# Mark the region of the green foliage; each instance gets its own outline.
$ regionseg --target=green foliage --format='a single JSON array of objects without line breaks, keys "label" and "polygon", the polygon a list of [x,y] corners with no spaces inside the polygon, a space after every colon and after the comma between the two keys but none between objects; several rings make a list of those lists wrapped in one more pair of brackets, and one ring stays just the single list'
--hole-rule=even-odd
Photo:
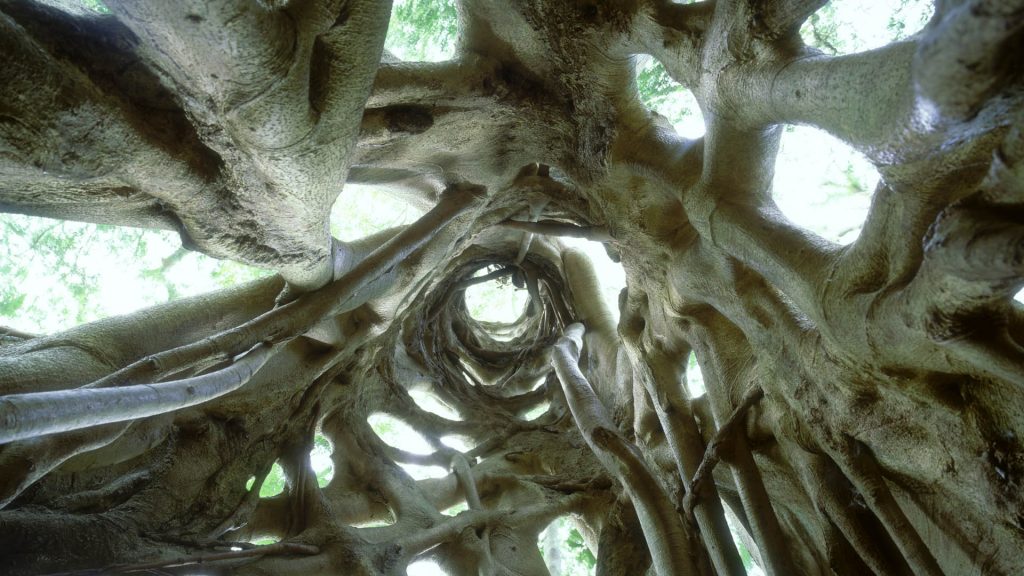
[{"label": "green foliage", "polygon": [[886,28],[893,40],[901,40],[909,36],[917,30],[924,27],[932,15],[930,3],[919,0],[902,0],[889,17]]},{"label": "green foliage", "polygon": [[[286,481],[283,469],[278,462],[275,461],[260,488],[259,497],[263,498],[275,496],[282,493],[284,489]],[[250,477],[246,484],[246,490],[252,490],[255,483],[255,477]]]},{"label": "green foliage", "polygon": [[842,0],[828,3],[812,15],[802,27],[800,33],[805,43],[829,54],[846,54],[876,48],[893,41],[904,39],[924,26],[932,14],[932,2],[928,0],[902,0],[896,3],[881,4],[873,0]]},{"label": "green foliage", "polygon": [[29,333],[47,333],[63,330],[78,324],[129,312],[177,298],[202,293],[248,281],[270,272],[231,262],[217,260],[181,248],[177,235],[170,232],[72,222],[3,213],[0,217],[0,273],[5,280],[0,289],[0,323]]},{"label": "green foliage", "polygon": [[271,497],[283,493],[286,481],[283,469],[277,461],[272,466],[260,489],[259,496],[263,498]]},{"label": "green foliage", "polygon": [[333,451],[333,448],[330,442],[326,437],[321,434],[317,433],[314,439],[314,449],[319,448],[324,450],[329,453]]},{"label": "green foliage", "polygon": [[644,56],[638,63],[636,70],[636,85],[638,97],[646,107],[664,116],[683,137],[696,138],[702,136],[704,131],[703,118],[698,104],[692,93],[673,80],[661,62]]},{"label": "green foliage", "polygon": [[641,100],[648,108],[657,109],[665,104],[667,100],[680,91],[681,87],[671,79],[661,62],[654,60],[649,60],[637,67],[637,90]]},{"label": "green foliage", "polygon": [[590,569],[596,568],[596,558],[586,545],[581,534],[576,528],[572,528],[566,541],[566,548],[573,554],[575,559],[581,564]]},{"label": "green foliage", "polygon": [[396,420],[390,417],[370,417],[369,422],[373,431],[380,437],[386,441],[390,440],[396,442],[400,442],[400,438],[396,436],[397,433],[395,424]]},{"label": "green foliage", "polygon": [[702,373],[696,359],[695,355],[692,351],[688,356],[686,375],[686,383],[690,396],[694,398],[701,396],[706,393],[706,389],[703,379]]},{"label": "green foliage", "polygon": [[[75,325],[177,299],[244,283],[266,276],[273,272],[234,262],[214,259],[182,248],[178,236],[172,232],[90,224],[11,214],[0,214],[0,274],[5,281],[0,287],[0,324],[31,333],[50,333],[67,329]],[[341,239],[354,240],[383,229],[411,223],[423,212],[403,201],[370,189],[355,186],[347,188],[332,217],[332,231]]]},{"label": "green foliage", "polygon": [[333,451],[333,448],[329,440],[321,434],[317,433],[314,438],[314,447],[310,454],[310,463],[317,480],[318,486],[322,488],[326,486],[334,476],[334,469],[333,462],[330,458]]},{"label": "green foliage", "polygon": [[572,524],[569,517],[560,517],[551,523],[540,536],[538,542],[541,554],[551,570],[553,551],[548,546],[552,541],[561,543],[558,547],[560,554],[559,571],[552,572],[552,576],[591,576],[595,573],[597,560],[593,553],[588,548],[581,534]]},{"label": "green foliage", "polygon": [[458,35],[458,15],[454,0],[396,0],[393,6],[392,15],[385,43],[385,48],[400,59],[410,61],[440,61],[450,59],[453,54]]},{"label": "green foliage", "polygon": [[40,332],[92,319],[102,315],[95,297],[98,291],[97,280],[102,271],[86,254],[87,250],[102,252],[112,259],[132,261],[145,246],[140,246],[139,230],[121,229],[16,215],[1,215],[0,220],[0,270],[5,280],[0,292],[0,322],[30,332]]},{"label": "green foliage", "polygon": [[744,567],[748,572],[752,569],[754,565],[752,557],[749,551],[746,547],[740,540],[736,542],[741,561]]},{"label": "green foliage", "polygon": [[212,276],[216,283],[222,287],[228,287],[249,282],[270,275],[270,271],[226,260],[218,262],[212,272]]},{"label": "green foliage", "polygon": [[[529,299],[528,290],[515,288],[508,275],[491,281],[470,286],[465,292],[465,300],[470,316],[478,320],[492,322],[513,322],[521,315]],[[489,267],[480,271],[475,275],[482,275],[497,269],[496,267]]]},{"label": "green foliage", "polygon": [[[317,433],[314,438],[314,446],[310,454],[310,463],[318,484],[321,488],[326,486],[334,476],[333,464],[330,458],[333,448],[329,440],[321,434]],[[283,469],[276,460],[272,466],[260,489],[259,496],[263,498],[272,497],[282,493],[286,485],[286,477]],[[246,485],[246,490],[251,490],[255,483],[255,477],[250,477]]]},{"label": "green foliage", "polygon": [[353,241],[386,229],[411,223],[419,218],[424,212],[405,201],[380,191],[362,185],[346,185],[332,209],[330,224],[332,234],[340,240]]},{"label": "green foliage", "polygon": [[805,43],[831,54],[841,53],[845,42],[839,38],[839,24],[835,16],[836,9],[834,3],[829,3],[811,15],[807,22],[801,28],[800,33]]}]

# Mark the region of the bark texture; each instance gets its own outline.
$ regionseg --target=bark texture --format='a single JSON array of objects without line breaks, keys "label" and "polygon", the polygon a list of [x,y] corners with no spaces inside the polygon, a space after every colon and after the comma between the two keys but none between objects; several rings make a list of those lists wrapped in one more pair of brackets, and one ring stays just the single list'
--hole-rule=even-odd
[{"label": "bark texture", "polygon": [[[6,333],[0,351],[0,559],[6,573],[188,573],[193,562],[218,575],[402,574],[413,560],[431,557],[453,574],[545,575],[537,537],[552,520],[571,513],[598,557],[598,574],[740,574],[743,570],[724,518],[733,515],[756,560],[768,574],[1022,574],[1024,566],[1024,309],[1011,298],[1024,284],[1024,119],[1019,55],[1024,52],[1024,4],[1019,0],[941,0],[923,32],[867,53],[830,57],[804,45],[797,29],[822,3],[815,0],[721,0],[682,5],[666,0],[461,0],[458,55],[440,63],[398,61],[382,51],[391,3],[379,0],[201,1],[129,0],[109,2],[111,14],[88,14],[23,0],[1,0],[0,5],[0,210],[101,223],[176,230],[188,249],[275,269],[278,277],[47,336]],[[849,246],[835,245],[785,220],[771,198],[774,162],[784,124],[819,126],[864,154],[882,173],[862,234]],[[345,182],[377,185],[430,210],[416,223],[346,244],[329,236],[327,217]],[[636,54],[651,54],[697,99],[708,130],[701,140],[683,139],[638,100],[632,77]],[[470,317],[463,294],[481,270],[530,291],[530,305],[514,324],[489,324]],[[602,242],[627,271],[618,324],[603,304],[589,260],[557,240],[561,234]],[[435,451],[423,456],[383,443],[366,420],[377,412],[392,415],[423,433]],[[333,443],[334,478],[318,487],[308,457],[318,431]],[[691,351],[700,363],[708,394],[693,400],[683,384]],[[279,497],[257,497],[274,461],[284,467],[288,487]],[[425,411],[409,393],[427,390],[459,414],[458,420]],[[413,480],[398,463],[445,466],[445,478]],[[440,441],[453,433],[476,446],[461,453]],[[460,502],[468,509],[452,517],[441,512]]]}]

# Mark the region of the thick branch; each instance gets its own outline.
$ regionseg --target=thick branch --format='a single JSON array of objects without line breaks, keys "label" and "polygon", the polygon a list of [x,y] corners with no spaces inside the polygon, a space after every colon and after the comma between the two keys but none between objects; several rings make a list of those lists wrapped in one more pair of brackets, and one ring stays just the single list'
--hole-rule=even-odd
[{"label": "thick branch", "polygon": [[125,422],[44,438],[35,438],[16,444],[0,447],[0,509],[5,507],[24,490],[72,457],[108,445],[116,440],[127,430],[129,423]]},{"label": "thick branch", "polygon": [[[391,2],[360,0],[345,3],[343,10],[320,0],[277,10],[247,2],[115,2],[110,9],[138,36],[142,55],[150,67],[163,71],[182,94],[182,105],[203,127],[203,141],[223,159],[224,183],[233,196],[227,222],[244,213],[248,223],[268,236],[263,242],[285,250],[277,264],[288,282],[302,292],[317,288],[332,280],[331,240],[325,223],[347,173],[364,108],[380,58]],[[188,226],[216,236],[217,222],[204,221],[202,213],[182,218]]]},{"label": "thick branch", "polygon": [[959,121],[969,120],[988,99],[1006,89],[1009,84],[1019,80],[1019,66],[1010,61],[1024,46],[1024,3],[1019,0],[972,0],[947,8],[939,21],[928,27],[915,55],[913,68],[915,84],[920,96],[927,100],[938,114]]}]

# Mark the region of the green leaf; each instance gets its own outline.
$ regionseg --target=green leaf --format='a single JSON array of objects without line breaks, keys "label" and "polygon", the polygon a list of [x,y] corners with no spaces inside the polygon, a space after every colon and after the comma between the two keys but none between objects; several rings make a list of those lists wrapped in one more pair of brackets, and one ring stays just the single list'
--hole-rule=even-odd
[{"label": "green leaf", "polygon": [[7,294],[6,289],[4,294],[0,295],[0,315],[4,316],[8,316],[12,315],[20,309],[23,304],[27,294]]},{"label": "green leaf", "polygon": [[574,556],[577,561],[589,568],[594,568],[596,565],[596,559],[593,554],[586,545],[580,532],[573,527],[569,532],[566,542],[566,546],[569,550],[574,552]]},{"label": "green leaf", "polygon": [[411,61],[437,61],[449,59],[452,54],[458,34],[458,15],[454,0],[397,0],[394,4],[390,23],[385,43],[385,48],[400,59]]},{"label": "green leaf", "polygon": [[285,476],[282,468],[277,461],[272,466],[260,489],[259,496],[261,498],[272,497],[282,493],[285,486]]}]

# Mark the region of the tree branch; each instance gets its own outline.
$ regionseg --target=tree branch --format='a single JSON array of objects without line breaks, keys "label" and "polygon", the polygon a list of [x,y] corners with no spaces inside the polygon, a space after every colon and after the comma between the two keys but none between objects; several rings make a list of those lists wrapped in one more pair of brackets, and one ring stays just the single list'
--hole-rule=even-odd
[{"label": "tree branch", "polygon": [[1006,90],[1012,82],[1019,81],[1019,75],[1007,59],[1022,48],[1021,30],[1024,26],[1024,3],[1019,0],[974,0],[948,6],[937,21],[927,28],[916,52],[913,64],[914,81],[919,94],[934,107],[933,111],[954,121],[966,121],[973,117],[990,98]]},{"label": "tree branch", "polygon": [[688,480],[698,469],[699,462],[697,456],[705,448],[690,405],[678,383],[680,359],[660,353],[645,354],[639,342],[640,336],[634,328],[641,319],[640,315],[625,314],[626,321],[620,322],[620,332],[625,350],[631,362],[634,385],[646,392],[672,453],[676,469],[688,496],[699,492],[703,506],[697,508],[696,513],[686,515],[691,521],[695,519],[702,539],[717,573],[724,575],[743,575],[745,570],[726,521],[720,497],[714,484],[694,485]]}]

